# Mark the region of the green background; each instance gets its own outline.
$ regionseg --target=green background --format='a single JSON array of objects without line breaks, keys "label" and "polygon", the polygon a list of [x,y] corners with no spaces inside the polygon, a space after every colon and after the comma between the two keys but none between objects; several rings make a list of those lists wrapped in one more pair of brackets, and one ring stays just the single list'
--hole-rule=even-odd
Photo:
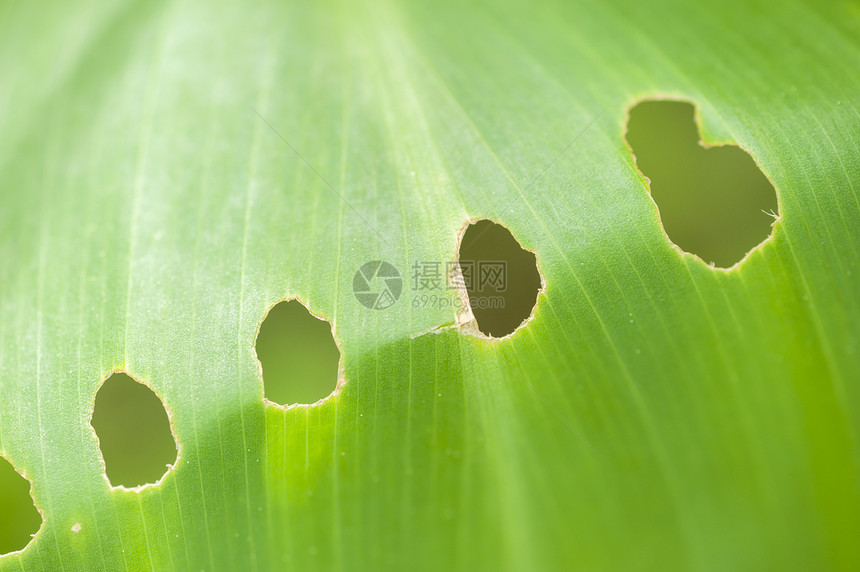
[{"label": "green background", "polygon": [[[539,569],[856,569],[860,563],[858,469],[860,155],[858,10],[856,2],[629,2],[449,3],[389,1],[370,3],[97,2],[0,4],[0,452],[30,477],[46,523],[27,551],[0,559],[1,569]],[[778,191],[780,216],[772,239],[731,272],[716,270],[671,246],[623,137],[628,107],[640,98],[663,95],[697,103],[706,143],[735,142],[751,153]],[[371,311],[356,302],[350,284],[359,265],[379,258],[406,269],[416,260],[449,260],[466,220],[497,217],[538,260],[546,284],[529,327],[498,343],[438,328],[454,321],[452,310],[413,309],[405,296],[387,311]],[[151,384],[171,410],[182,454],[163,484],[139,493],[109,490],[88,418],[100,379],[117,368]],[[343,350],[346,384],[338,397],[310,410],[265,407],[253,340],[269,306],[295,295],[332,323]]]}]

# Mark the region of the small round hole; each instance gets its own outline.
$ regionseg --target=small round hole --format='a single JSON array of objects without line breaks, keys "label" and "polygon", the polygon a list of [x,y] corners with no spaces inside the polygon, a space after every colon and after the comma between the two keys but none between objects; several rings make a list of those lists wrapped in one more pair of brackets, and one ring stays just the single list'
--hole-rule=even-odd
[{"label": "small round hole", "polygon": [[334,340],[331,323],[311,314],[306,307],[296,300],[290,300],[277,304],[271,309],[261,325],[256,344],[257,355],[262,367],[264,384],[264,395],[267,400],[278,405],[312,404],[330,395],[337,388],[340,352]]},{"label": "small round hole", "polygon": [[23,550],[42,526],[42,518],[34,503],[30,493],[31,489],[31,483],[15,470],[9,461],[0,456],[0,555]]},{"label": "small round hole", "polygon": [[541,283],[535,254],[522,248],[507,228],[488,220],[479,220],[469,225],[463,233],[459,251],[459,263],[472,312],[479,330],[489,337],[503,337],[512,333],[529,318],[535,306]]},{"label": "small round hole", "polygon": [[98,437],[100,449],[105,463],[106,476],[112,486],[130,488],[156,483],[165,475],[169,467],[175,464],[178,454],[177,445],[172,432],[168,415],[160,398],[147,386],[138,382],[125,373],[114,373],[102,385],[97,394],[91,423]]}]

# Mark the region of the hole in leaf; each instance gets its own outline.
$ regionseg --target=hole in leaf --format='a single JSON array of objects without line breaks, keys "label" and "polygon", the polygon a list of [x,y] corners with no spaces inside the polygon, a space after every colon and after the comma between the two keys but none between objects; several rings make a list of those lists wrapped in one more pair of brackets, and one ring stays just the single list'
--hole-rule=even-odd
[{"label": "hole in leaf", "polygon": [[488,220],[479,220],[469,225],[463,234],[459,250],[459,263],[472,311],[480,331],[489,337],[503,337],[513,332],[528,319],[536,303],[538,293],[541,287],[541,280],[535,254],[522,248],[510,231],[501,225]]},{"label": "hole in leaf", "polygon": [[18,473],[8,460],[0,455],[0,555],[23,550],[42,526],[42,517],[35,505],[31,493],[31,483],[25,477]]},{"label": "hole in leaf", "polygon": [[725,145],[706,148],[701,144],[692,104],[678,101],[644,101],[634,106],[630,111],[626,137],[640,171],[649,178],[651,195],[658,208],[664,229],[670,240],[682,249],[720,267],[728,267],[740,261],[745,254],[768,237],[778,209],[775,190],[749,154],[735,145]]},{"label": "hole in leaf", "polygon": [[147,386],[138,382],[125,373],[115,373],[104,382],[97,394],[91,423],[98,437],[108,479],[112,486],[131,488],[158,482],[176,462],[178,453],[169,418],[161,399]]},{"label": "hole in leaf", "polygon": [[337,387],[340,352],[335,342],[331,324],[311,314],[306,307],[296,300],[290,300],[277,304],[269,311],[260,328],[256,344],[256,352],[262,367],[264,383],[264,394],[267,400],[279,405],[298,404],[313,404],[331,394]]}]

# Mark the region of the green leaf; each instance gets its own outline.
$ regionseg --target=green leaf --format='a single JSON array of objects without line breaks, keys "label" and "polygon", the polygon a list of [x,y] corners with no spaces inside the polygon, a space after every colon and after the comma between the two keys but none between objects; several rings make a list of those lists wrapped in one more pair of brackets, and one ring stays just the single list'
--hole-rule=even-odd
[{"label": "green leaf", "polygon": [[[641,2],[627,1],[446,3],[413,1],[283,3],[81,2],[0,4],[0,453],[29,478],[45,524],[26,550],[0,558],[2,570],[189,569],[856,569],[860,564],[860,420],[860,151],[860,13],[855,2]],[[624,138],[627,109],[641,98],[662,96],[695,103],[706,143],[736,143],[752,156],[778,192],[779,214],[772,237],[731,271],[716,269],[672,246]],[[416,261],[453,261],[463,225],[479,218],[498,220],[537,258],[544,283],[532,320],[508,339],[490,340],[468,334],[451,307],[413,307],[410,270]],[[90,420],[95,395],[104,377],[120,369],[153,388],[170,412],[181,451],[175,468],[157,485],[134,491],[110,488]],[[255,347],[257,329],[272,304],[295,296],[335,326],[345,382],[335,397],[311,408],[266,406]],[[389,262],[403,275],[403,293],[389,309],[369,310],[352,295],[355,271],[375,259]]]}]

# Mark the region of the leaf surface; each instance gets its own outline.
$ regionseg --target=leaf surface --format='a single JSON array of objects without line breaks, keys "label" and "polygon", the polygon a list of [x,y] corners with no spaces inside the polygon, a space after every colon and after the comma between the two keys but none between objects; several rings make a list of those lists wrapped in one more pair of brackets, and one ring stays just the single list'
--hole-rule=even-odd
[{"label": "leaf surface", "polygon": [[[185,569],[853,569],[859,565],[860,257],[860,12],[853,2],[494,2],[81,2],[0,4],[0,451],[31,479],[45,525],[26,550],[0,559],[2,570]],[[716,270],[671,246],[623,136],[628,107],[641,97],[678,97],[697,104],[705,143],[737,143],[752,155],[777,190],[781,210],[772,238],[731,271]],[[545,284],[532,321],[507,340],[487,341],[444,326],[456,320],[453,308],[413,307],[409,272],[415,261],[453,261],[463,224],[482,217],[502,222],[537,258]],[[162,484],[137,493],[109,489],[89,419],[99,382],[116,369],[151,384],[171,412],[181,457]],[[335,325],[346,383],[336,397],[310,409],[266,406],[253,342],[268,307],[293,296]],[[368,310],[353,297],[353,276],[363,262],[389,261],[404,277],[403,296],[388,310]]]}]

